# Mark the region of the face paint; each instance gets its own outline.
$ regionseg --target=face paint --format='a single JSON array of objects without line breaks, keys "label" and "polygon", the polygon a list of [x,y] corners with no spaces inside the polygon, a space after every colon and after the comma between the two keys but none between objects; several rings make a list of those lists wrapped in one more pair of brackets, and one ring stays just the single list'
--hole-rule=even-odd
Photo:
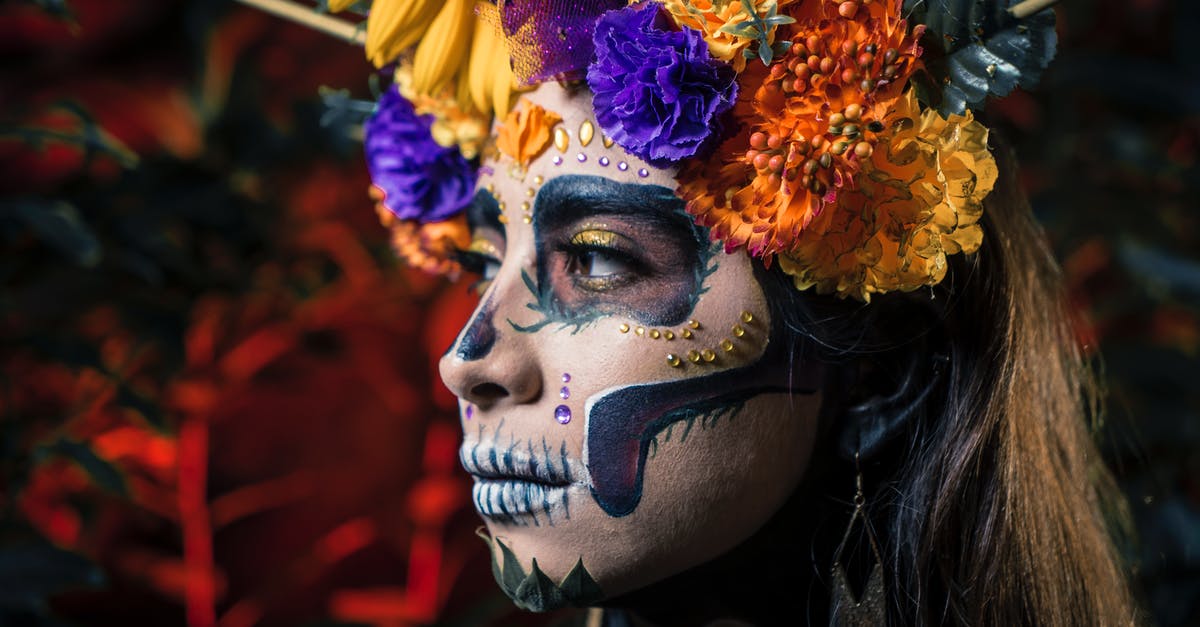
[{"label": "face paint", "polygon": [[456,356],[466,361],[481,359],[490,352],[495,342],[496,332],[493,321],[494,307],[490,297],[478,310],[463,333],[456,349]]},{"label": "face paint", "polygon": [[[469,217],[476,237],[484,239],[475,253],[484,274],[482,303],[467,330],[489,315],[499,325],[490,350],[479,359],[467,359],[455,348],[441,360],[443,379],[463,401],[465,435],[460,458],[475,479],[474,502],[488,529],[496,563],[512,562],[513,568],[496,568],[506,592],[519,604],[567,598],[552,591],[580,564],[605,593],[619,594],[682,571],[727,551],[758,529],[786,499],[802,476],[812,446],[818,398],[804,393],[818,387],[819,369],[800,366],[771,341],[769,308],[748,256],[719,254],[671,191],[676,186],[670,171],[655,168],[598,139],[583,147],[579,135],[591,116],[590,95],[548,83],[528,97],[564,118],[552,136],[564,138],[521,168],[508,158],[489,163]],[[475,341],[476,334],[463,331],[458,344]]]}]

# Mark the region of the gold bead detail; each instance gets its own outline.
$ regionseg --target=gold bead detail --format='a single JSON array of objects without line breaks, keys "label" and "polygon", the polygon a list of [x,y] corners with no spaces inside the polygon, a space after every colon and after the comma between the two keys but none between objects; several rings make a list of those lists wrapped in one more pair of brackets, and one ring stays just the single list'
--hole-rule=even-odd
[{"label": "gold bead detail", "polygon": [[693,334],[691,330],[689,329],[683,329],[681,332],[681,336],[685,339],[691,339],[693,338]]},{"label": "gold bead detail", "polygon": [[669,353],[665,356],[669,365],[676,368],[681,367],[682,361],[678,356],[674,354]]},{"label": "gold bead detail", "polygon": [[695,329],[699,329],[701,324],[697,321],[693,319],[688,319],[687,324],[690,328]]},{"label": "gold bead detail", "polygon": [[591,142],[594,136],[595,128],[591,120],[584,120],[581,124],[579,131],[579,139],[582,146],[587,147]]},{"label": "gold bead detail", "polygon": [[506,210],[506,203],[502,201],[498,203],[498,209],[502,212]]},{"label": "gold bead detail", "polygon": [[723,339],[720,344],[720,347],[726,352],[732,352],[734,348],[733,343],[728,339]]},{"label": "gold bead detail", "polygon": [[488,183],[485,187],[486,191],[492,194],[494,194],[495,190],[495,188],[494,184],[490,183]]},{"label": "gold bead detail", "polygon": [[524,212],[528,212],[531,208],[531,204],[527,201],[523,201],[521,205],[521,210]]},{"label": "gold bead detail", "polygon": [[536,193],[536,190],[532,188],[528,188],[526,192],[526,196],[530,198],[534,197]]},{"label": "gold bead detail", "polygon": [[745,330],[742,326],[738,325],[734,325],[732,328],[732,332],[734,336],[739,337],[743,337],[745,334]]},{"label": "gold bead detail", "polygon": [[605,136],[602,136],[602,143],[605,148],[611,148],[615,142],[611,139]]},{"label": "gold bead detail", "polygon": [[689,350],[687,354],[688,360],[694,363],[699,363],[701,357],[700,353],[694,350]]},{"label": "gold bead detail", "polygon": [[712,362],[715,360],[716,356],[713,351],[708,349],[704,349],[701,353],[702,358],[707,362]]},{"label": "gold bead detail", "polygon": [[544,181],[544,177],[541,175],[536,175],[533,180],[536,186],[537,185],[542,185]]},{"label": "gold bead detail", "polygon": [[508,219],[507,215],[501,213],[498,217],[498,221],[502,224],[506,224],[508,223]]},{"label": "gold bead detail", "polygon": [[676,338],[675,337],[674,333],[670,330],[665,330],[663,333],[663,337],[667,340],[673,340]]},{"label": "gold bead detail", "polygon": [[747,324],[753,322],[754,318],[753,314],[748,311],[743,311],[740,316],[742,321]]},{"label": "gold bead detail", "polygon": [[653,339],[658,339],[662,336],[661,335],[660,331],[656,329],[652,329],[651,331],[650,329],[649,336]]},{"label": "gold bead detail", "polygon": [[643,336],[645,333],[645,328],[640,326],[635,328],[635,334],[639,336]]},{"label": "gold bead detail", "polygon": [[626,323],[623,323],[619,325],[619,331],[622,333],[628,333],[630,329],[630,325]]},{"label": "gold bead detail", "polygon": [[559,151],[564,153],[568,150],[570,143],[569,135],[565,129],[560,126],[555,128],[554,133],[554,145]]},{"label": "gold bead detail", "polygon": [[522,221],[526,224],[530,224],[532,220],[531,216],[527,215],[523,215],[525,216],[522,216]]}]

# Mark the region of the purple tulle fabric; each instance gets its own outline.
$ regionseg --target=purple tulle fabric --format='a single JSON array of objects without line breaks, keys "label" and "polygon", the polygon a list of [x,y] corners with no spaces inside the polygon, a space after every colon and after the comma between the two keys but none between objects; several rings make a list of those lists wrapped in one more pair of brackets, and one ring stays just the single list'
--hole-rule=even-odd
[{"label": "purple tulle fabric", "polygon": [[520,83],[530,85],[559,78],[580,78],[593,57],[593,29],[598,18],[607,11],[625,6],[628,0],[499,0],[500,25],[508,41],[514,73]]},{"label": "purple tulle fabric", "polygon": [[650,2],[605,13],[596,24],[594,39],[596,59],[588,68],[587,81],[593,93],[597,122],[606,135],[632,154],[659,166],[694,156],[708,145],[710,137],[719,136],[721,115],[732,107],[737,95],[736,73],[731,66],[712,58],[701,33],[691,29],[671,30],[657,3]]},{"label": "purple tulle fabric", "polygon": [[436,143],[430,132],[433,116],[418,116],[409,102],[392,86],[379,99],[376,110],[364,125],[366,158],[372,182],[385,193],[384,206],[400,219],[417,220],[423,223],[443,221],[462,211],[472,199],[476,178],[473,166],[453,147],[447,148]]}]

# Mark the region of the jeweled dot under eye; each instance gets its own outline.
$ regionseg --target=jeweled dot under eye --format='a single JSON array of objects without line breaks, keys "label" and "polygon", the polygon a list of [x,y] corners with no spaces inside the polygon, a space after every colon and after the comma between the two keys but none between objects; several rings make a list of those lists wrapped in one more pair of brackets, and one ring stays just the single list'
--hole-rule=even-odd
[{"label": "jeweled dot under eye", "polygon": [[564,386],[560,390],[559,395],[561,399],[565,400],[570,398],[570,391],[568,387]]},{"label": "jeweled dot under eye", "polygon": [[556,407],[554,414],[556,420],[561,424],[566,424],[570,422],[572,415],[569,407],[565,405],[560,405]]}]

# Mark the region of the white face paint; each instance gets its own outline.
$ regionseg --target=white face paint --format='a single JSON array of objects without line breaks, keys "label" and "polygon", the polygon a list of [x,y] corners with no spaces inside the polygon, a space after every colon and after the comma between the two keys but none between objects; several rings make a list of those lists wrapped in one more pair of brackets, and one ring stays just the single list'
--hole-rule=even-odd
[{"label": "white face paint", "polygon": [[527,97],[561,116],[572,141],[564,152],[552,145],[521,172],[506,157],[487,162],[472,216],[486,287],[475,315],[440,365],[444,381],[462,401],[463,464],[475,477],[474,499],[491,535],[511,549],[525,571],[536,558],[539,568],[556,583],[580,560],[608,597],[635,589],[719,556],[755,532],[791,494],[809,462],[819,404],[817,368],[793,363],[771,350],[769,309],[748,255],[720,253],[682,211],[672,172],[655,168],[596,138],[581,147],[579,130],[593,119],[590,95],[547,83]]}]

